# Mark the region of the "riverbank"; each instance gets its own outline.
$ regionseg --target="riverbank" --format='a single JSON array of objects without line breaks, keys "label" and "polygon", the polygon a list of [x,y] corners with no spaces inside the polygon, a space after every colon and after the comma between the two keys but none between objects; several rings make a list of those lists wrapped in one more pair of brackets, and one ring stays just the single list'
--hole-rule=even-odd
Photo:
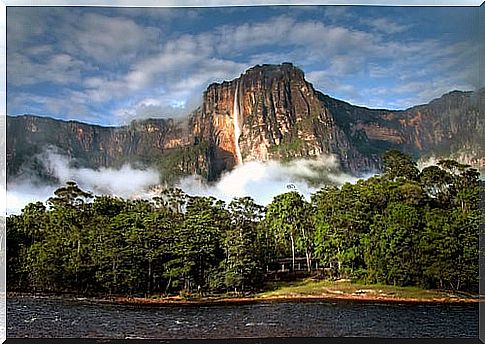
[{"label": "riverbank", "polygon": [[430,290],[421,289],[416,287],[401,287],[382,285],[369,285],[354,283],[348,280],[341,280],[335,281],[306,279],[306,280],[287,283],[274,283],[269,286],[270,290],[247,297],[226,296],[182,298],[178,297],[152,298],[120,298],[114,299],[120,303],[143,304],[173,304],[196,305],[219,304],[243,304],[259,302],[309,302],[322,300],[341,301],[365,302],[400,303],[472,303],[480,301],[479,297],[462,293],[458,294],[446,291]]},{"label": "riverbank", "polygon": [[[474,295],[445,291],[421,289],[416,287],[401,287],[382,285],[369,285],[353,283],[348,280],[331,281],[327,280],[316,281],[308,279],[301,281],[286,283],[274,283],[268,286],[270,290],[245,297],[228,294],[211,296],[188,295],[184,297],[177,296],[152,295],[148,297],[130,297],[118,295],[104,296],[92,296],[88,297],[73,295],[59,295],[39,294],[35,297],[54,297],[96,302],[120,304],[170,306],[174,305],[189,306],[235,304],[246,304],[262,302],[308,302],[324,300],[335,301],[367,302],[380,303],[471,303],[480,302],[480,298]],[[7,297],[30,295],[25,293],[9,293]]]},{"label": "riverbank", "polygon": [[472,295],[467,293],[424,289],[416,287],[404,287],[375,284],[371,285],[352,282],[349,280],[336,280],[338,281],[305,279],[305,280],[288,283],[275,283],[270,291],[258,294],[257,297],[261,299],[295,298],[306,298],[329,299],[356,301],[389,302],[431,303],[479,302],[479,295]]}]

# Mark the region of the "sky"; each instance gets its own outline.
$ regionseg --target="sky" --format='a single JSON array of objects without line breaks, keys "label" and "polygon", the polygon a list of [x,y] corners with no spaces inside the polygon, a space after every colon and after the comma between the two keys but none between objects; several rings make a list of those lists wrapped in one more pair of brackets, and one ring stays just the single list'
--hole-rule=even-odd
[{"label": "sky", "polygon": [[401,109],[428,102],[452,90],[473,90],[479,87],[478,70],[479,23],[477,7],[392,7],[370,6],[259,6],[253,7],[187,8],[47,7],[7,7],[7,114],[12,115],[31,114],[112,126],[125,124],[134,119],[153,117],[159,118],[184,117],[201,104],[203,92],[210,83],[233,79],[255,64],[291,62],[303,70],[307,79],[318,90],[333,97],[358,105],[374,108]]}]

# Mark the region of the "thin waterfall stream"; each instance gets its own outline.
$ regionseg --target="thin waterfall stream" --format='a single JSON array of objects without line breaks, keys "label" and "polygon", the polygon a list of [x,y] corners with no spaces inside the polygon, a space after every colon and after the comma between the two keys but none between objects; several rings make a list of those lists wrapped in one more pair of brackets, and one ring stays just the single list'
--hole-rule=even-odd
[{"label": "thin waterfall stream", "polygon": [[241,134],[240,114],[239,103],[239,84],[237,83],[235,92],[233,110],[234,133],[235,147],[236,154],[237,158],[237,163],[238,165],[243,163],[242,155],[241,152],[239,144],[239,138]]}]

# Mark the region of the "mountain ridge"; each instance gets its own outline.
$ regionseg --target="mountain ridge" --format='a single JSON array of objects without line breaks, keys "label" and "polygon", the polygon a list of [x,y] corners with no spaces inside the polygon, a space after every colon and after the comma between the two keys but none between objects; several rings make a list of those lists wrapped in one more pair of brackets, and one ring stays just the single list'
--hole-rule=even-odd
[{"label": "mountain ridge", "polygon": [[[7,176],[14,177],[29,166],[38,154],[47,146],[56,146],[62,154],[74,159],[77,165],[91,168],[117,167],[126,162],[155,166],[174,177],[193,173],[200,174],[209,180],[216,180],[224,171],[231,170],[239,163],[238,150],[244,161],[259,160],[289,160],[297,158],[311,158],[331,154],[337,156],[342,169],[355,175],[378,170],[382,167],[382,153],[388,149],[399,149],[417,158],[438,155],[450,156],[468,153],[467,161],[480,168],[484,166],[484,150],[479,138],[485,131],[479,112],[478,102],[473,101],[474,91],[451,91],[425,104],[416,105],[405,110],[373,109],[354,105],[331,97],[317,90],[305,79],[303,71],[289,63],[278,65],[258,65],[249,69],[233,80],[210,84],[204,93],[202,105],[181,120],[169,118],[150,118],[133,121],[125,125],[113,127],[33,115],[7,116]],[[481,90],[477,93],[482,98],[485,92]]]},{"label": "mountain ridge", "polygon": [[[129,126],[135,123],[147,121],[166,121],[171,120],[175,122],[181,122],[185,121],[189,115],[198,109],[189,112],[182,120],[175,117],[150,117],[135,119],[133,119],[128,123],[112,125],[102,125],[104,124],[86,122],[81,120],[56,118],[48,115],[43,115],[31,113],[18,114],[14,115],[9,114],[5,116],[8,118],[31,117],[40,118],[44,118],[55,121],[69,123],[73,123],[103,128],[120,128]],[[457,89],[447,92],[440,96],[431,100],[427,103],[418,104],[405,109],[394,109],[378,108],[356,105],[344,100],[332,97],[322,92],[317,90],[317,92],[321,93],[323,96],[331,98],[336,101],[357,108],[364,110],[391,112],[405,112],[415,108],[429,105],[451,94],[457,93],[462,94],[474,95],[478,91],[470,91],[456,90]],[[485,88],[482,88],[479,92],[485,92]],[[210,85],[220,84],[222,83],[213,83]],[[228,80],[223,82],[229,82]]]}]

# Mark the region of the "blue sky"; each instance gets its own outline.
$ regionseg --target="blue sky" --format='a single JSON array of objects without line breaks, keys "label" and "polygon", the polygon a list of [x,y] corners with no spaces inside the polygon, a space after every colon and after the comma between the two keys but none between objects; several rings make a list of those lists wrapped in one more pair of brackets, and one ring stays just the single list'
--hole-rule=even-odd
[{"label": "blue sky", "polygon": [[27,113],[108,125],[121,125],[136,118],[185,116],[200,104],[202,93],[208,84],[235,78],[254,64],[292,62],[305,72],[307,80],[325,94],[359,105],[375,108],[402,109],[429,101],[451,90],[472,90],[484,85],[478,85],[478,8],[338,6],[259,6],[254,7],[196,8],[178,8],[9,7],[7,13],[7,112],[12,115]]}]

